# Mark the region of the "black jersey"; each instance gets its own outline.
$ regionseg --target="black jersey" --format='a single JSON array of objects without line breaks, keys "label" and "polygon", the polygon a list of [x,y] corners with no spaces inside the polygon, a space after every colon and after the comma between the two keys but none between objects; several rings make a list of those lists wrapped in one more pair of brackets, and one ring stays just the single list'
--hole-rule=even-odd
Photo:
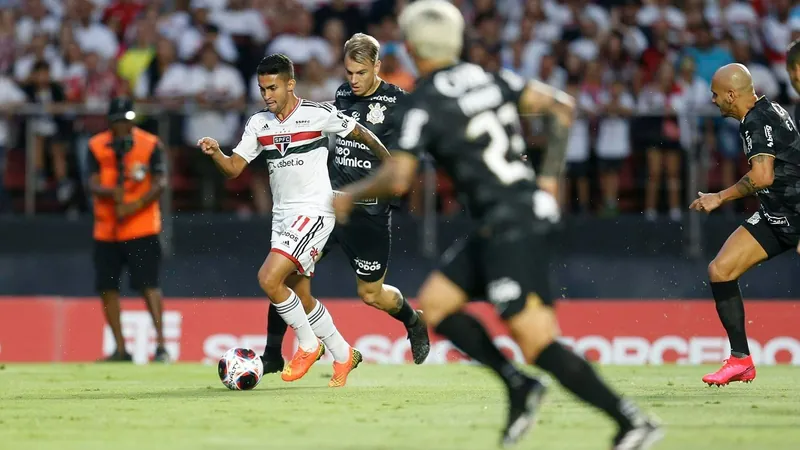
[{"label": "black jersey", "polygon": [[774,177],[772,185],[767,188],[757,192],[761,211],[769,223],[783,232],[792,233],[800,233],[800,136],[790,114],[779,105],[770,101],[765,97],[761,97],[743,119],[740,125],[740,135],[742,139],[745,153],[749,160],[758,155],[769,155],[774,158]]},{"label": "black jersey", "polygon": [[[394,112],[400,99],[408,94],[397,86],[381,81],[380,85],[372,95],[362,97],[354,94],[347,83],[340,86],[336,93],[335,106],[374,133],[389,150],[395,147],[393,140],[394,132]],[[365,145],[355,141],[336,136],[334,156],[329,168],[332,186],[334,190],[364,178],[380,165],[380,160]],[[372,199],[366,199],[356,203],[369,214],[380,215],[389,214],[389,203]]]},{"label": "black jersey", "polygon": [[800,104],[796,104],[795,106],[795,110],[794,119],[795,127],[799,127],[797,126],[800,125]]},{"label": "black jersey", "polygon": [[472,216],[481,225],[495,226],[536,224],[534,210],[535,176],[532,166],[521,159],[526,147],[521,135],[518,102],[525,85],[524,79],[508,71],[491,73],[474,64],[460,63],[434,72],[419,80],[417,86],[401,105],[402,121],[398,142],[398,149],[419,155],[426,151],[450,177]]}]

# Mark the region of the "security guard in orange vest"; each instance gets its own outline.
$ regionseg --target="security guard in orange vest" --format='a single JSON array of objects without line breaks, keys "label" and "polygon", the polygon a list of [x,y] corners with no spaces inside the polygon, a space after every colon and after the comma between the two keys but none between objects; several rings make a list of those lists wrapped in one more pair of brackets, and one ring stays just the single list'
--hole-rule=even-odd
[{"label": "security guard in orange vest", "polygon": [[159,236],[162,226],[159,199],[166,182],[166,173],[163,147],[156,136],[134,126],[135,114],[132,101],[127,98],[114,98],[109,109],[110,129],[93,136],[89,142],[90,190],[94,198],[94,255],[96,287],[103,301],[106,318],[116,340],[117,350],[105,361],[132,361],[132,356],[126,351],[120,323],[120,277],[124,267],[128,269],[131,288],[142,293],[152,317],[158,339],[154,361],[167,361],[169,356],[165,348],[162,323],[163,304],[159,281],[161,250]]}]

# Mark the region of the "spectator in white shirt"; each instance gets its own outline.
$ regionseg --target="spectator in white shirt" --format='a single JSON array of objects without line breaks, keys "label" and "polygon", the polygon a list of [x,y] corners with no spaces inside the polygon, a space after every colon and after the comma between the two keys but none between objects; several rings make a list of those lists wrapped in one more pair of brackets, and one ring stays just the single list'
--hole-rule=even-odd
[{"label": "spectator in white shirt", "polygon": [[[246,89],[240,73],[233,67],[220,61],[218,54],[211,45],[207,45],[200,50],[200,62],[191,67],[185,85],[187,95],[193,97],[198,110],[194,111],[187,119],[184,137],[186,145],[193,146],[202,136],[214,135],[222,146],[229,147],[236,143],[241,129],[240,112],[245,105]],[[200,192],[200,200],[206,210],[219,208],[219,201],[224,185],[224,180],[213,165],[207,162],[208,158],[194,158],[197,163],[196,174],[202,181]]]},{"label": "spectator in white shirt", "polygon": [[558,89],[562,89],[565,87],[567,79],[567,72],[557,64],[556,56],[551,52],[550,52],[542,56],[540,63],[537,79],[545,83]]},{"label": "spectator in white shirt", "polygon": [[327,42],[331,52],[329,65],[325,66],[320,58],[313,57],[331,72],[336,74],[340,74],[344,73],[344,45],[349,36],[346,35],[345,23],[341,20],[336,18],[331,18],[325,24],[322,31],[322,37]]},{"label": "spectator in white shirt", "polygon": [[777,98],[780,90],[778,80],[772,70],[766,66],[752,59],[751,54],[751,49],[749,43],[745,41],[734,41],[732,51],[734,59],[748,68],[752,76],[755,90],[757,95],[765,95],[772,99]]},{"label": "spectator in white shirt", "polygon": [[771,2],[772,8],[772,14],[762,19],[761,24],[764,48],[764,53],[773,71],[780,77],[780,81],[784,82],[788,82],[789,80],[785,70],[785,52],[787,47],[792,40],[792,27],[789,14],[791,5],[790,0],[776,0]]},{"label": "spectator in white shirt", "polygon": [[623,46],[628,54],[637,59],[648,47],[648,40],[644,33],[637,24],[637,18],[639,7],[637,0],[623,0],[622,5],[612,10],[611,19],[612,29],[620,32],[623,38]]},{"label": "spectator in white shirt", "polygon": [[[567,84],[566,92],[576,98],[576,117],[570,130],[566,155],[566,180],[562,194],[561,203],[564,210],[569,209],[572,199],[577,200],[579,212],[587,215],[590,211],[589,162],[591,141],[590,134],[590,122],[595,118],[596,106],[592,97],[587,93],[581,91],[577,83]],[[572,186],[574,182],[576,190],[576,195],[572,195]]]},{"label": "spectator in white shirt", "polygon": [[34,35],[43,34],[52,39],[58,35],[60,28],[60,22],[58,18],[49,14],[41,0],[28,0],[25,4],[24,15],[16,22],[16,36],[17,44],[21,46],[25,46],[29,44]]},{"label": "spectator in white shirt", "polygon": [[155,56],[151,62],[135,83],[134,93],[138,104],[156,102],[175,106],[180,104],[186,93],[185,85],[188,74],[187,67],[178,61],[174,43],[168,39],[162,37],[157,43]]},{"label": "spectator in white shirt", "polygon": [[205,8],[198,8],[193,11],[191,24],[185,28],[178,41],[178,55],[181,60],[187,62],[192,62],[196,60],[202,47],[212,45],[219,56],[226,62],[233,63],[238,59],[238,52],[234,43],[230,35],[209,22],[209,11]]},{"label": "spectator in white shirt", "polygon": [[682,31],[686,26],[686,18],[683,12],[677,7],[673,5],[671,0],[655,0],[654,2],[641,8],[637,14],[637,21],[640,26],[647,27],[652,26],[655,22],[662,21],[666,21],[671,31],[675,32]]},{"label": "spectator in white shirt", "polygon": [[751,4],[745,1],[731,0],[715,0],[717,1],[707,2],[704,13],[705,19],[709,22],[716,28],[728,33],[737,40],[747,41],[753,44],[758,42],[758,34],[757,30],[759,22],[759,17]]},{"label": "spectator in white shirt", "polygon": [[312,36],[311,32],[313,28],[312,17],[310,13],[305,10],[301,10],[296,17],[292,17],[296,25],[296,32],[282,34],[273,39],[268,49],[267,54],[281,53],[286,55],[297,65],[303,65],[313,58],[318,59],[323,65],[327,67],[331,66],[334,62],[332,58],[333,51],[328,42],[318,36]]},{"label": "spectator in white shirt", "polygon": [[525,41],[521,38],[513,41],[508,45],[504,46],[501,52],[501,56],[502,66],[506,69],[514,72],[520,75],[522,74],[523,60],[523,54],[525,45]]},{"label": "spectator in white shirt", "polygon": [[200,110],[192,114],[188,119],[188,124],[185,137],[185,142],[190,145],[196,143],[201,137],[209,135],[220,136],[216,139],[225,147],[236,143],[239,124],[239,113],[235,110],[244,107],[246,90],[240,74],[235,68],[225,63],[220,62],[219,57],[213,47],[207,46],[200,51],[200,62],[189,69],[184,85],[186,95],[193,97]]},{"label": "spectator in white shirt", "polygon": [[581,37],[572,41],[569,46],[569,51],[585,61],[593,61],[597,59],[599,52],[598,42],[600,37],[599,32],[599,28],[595,22],[585,17],[580,19],[580,25]]},{"label": "spectator in white shirt", "polygon": [[[172,162],[183,142],[181,125],[182,120],[178,111],[183,105],[187,93],[186,84],[189,76],[187,67],[177,59],[177,53],[174,43],[166,38],[161,38],[157,43],[155,56],[149,65],[139,77],[135,84],[134,93],[138,104],[156,104],[163,110],[167,112],[166,120],[168,133],[165,144],[168,148],[167,156]],[[143,127],[159,134],[159,121],[165,120],[163,116],[147,117]]]},{"label": "spectator in white shirt", "polygon": [[9,125],[8,117],[13,113],[18,106],[25,103],[26,98],[25,94],[12,79],[0,73],[0,214],[6,212],[7,203],[4,191],[4,183],[3,176],[5,173],[6,152],[12,143],[11,128]]},{"label": "spectator in white shirt", "polygon": [[601,117],[599,121],[596,148],[600,173],[600,182],[604,203],[604,213],[609,216],[618,214],[619,182],[621,168],[625,160],[629,157],[631,149],[630,132],[630,118],[634,111],[635,105],[634,99],[625,89],[625,83],[618,79],[613,81],[609,89],[605,90],[600,94],[598,115]]},{"label": "spectator in white shirt", "polygon": [[341,84],[345,82],[344,78],[340,76],[341,72],[335,73],[327,72],[320,62],[313,57],[306,65],[303,78],[297,84],[296,91],[298,96],[312,101],[321,102],[333,102],[336,91]]},{"label": "spectator in white shirt", "polygon": [[[685,54],[679,61],[679,69],[676,82],[680,92],[676,99],[675,109],[678,113],[680,132],[680,139],[682,147],[686,149],[692,149],[701,144],[711,146],[716,145],[716,142],[728,142],[722,137],[729,133],[723,119],[718,120],[711,103],[710,86],[696,72],[695,59]],[[738,121],[732,120],[737,126],[734,130],[734,138],[738,140]],[[715,125],[718,121],[720,126],[715,135]]]},{"label": "spectator in white shirt", "polygon": [[617,80],[628,82],[631,80],[635,66],[632,62],[632,59],[626,51],[623,45],[623,36],[616,32],[612,32],[608,36],[601,50],[600,57],[604,63],[604,71],[602,76],[604,84],[609,84]]},{"label": "spectator in white shirt", "polygon": [[47,63],[50,68],[50,77],[54,80],[61,80],[64,72],[64,66],[60,55],[55,47],[48,45],[48,36],[43,35],[35,35],[32,39],[27,53],[23,56],[17,59],[14,65],[14,77],[18,83],[26,84],[36,62],[43,61]]},{"label": "spectator in white shirt", "polygon": [[95,5],[89,0],[76,0],[76,12],[79,21],[73,25],[74,38],[84,52],[89,53],[90,52],[98,54],[102,59],[111,59],[116,57],[119,49],[119,46],[116,35],[107,27],[99,22],[93,15]]},{"label": "spectator in white shirt", "polygon": [[227,9],[217,10],[211,13],[210,20],[220,28],[220,31],[235,37],[248,37],[255,43],[261,44],[267,41],[269,37],[269,29],[261,13],[254,9],[248,7],[245,0],[229,0]]},{"label": "spectator in white shirt", "polygon": [[643,90],[639,97],[637,108],[638,113],[649,116],[646,120],[639,120],[647,127],[645,143],[647,151],[648,179],[645,194],[645,218],[650,221],[657,219],[657,208],[662,175],[666,171],[666,179],[670,220],[679,221],[682,216],[680,197],[681,187],[681,133],[677,118],[676,103],[680,101],[679,93],[675,80],[674,71],[670,62],[665,61],[660,67],[654,81]]}]

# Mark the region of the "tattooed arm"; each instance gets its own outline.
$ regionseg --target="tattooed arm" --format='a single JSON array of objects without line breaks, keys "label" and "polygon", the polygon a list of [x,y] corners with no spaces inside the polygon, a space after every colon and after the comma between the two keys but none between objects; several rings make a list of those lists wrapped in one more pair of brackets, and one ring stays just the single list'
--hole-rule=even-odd
[{"label": "tattooed arm", "polygon": [[383,161],[392,157],[388,150],[383,144],[377,136],[361,124],[357,123],[355,127],[347,136],[348,138],[366,145],[372,152],[375,155],[382,161]]},{"label": "tattooed arm", "polygon": [[573,97],[559,90],[538,81],[533,80],[528,82],[520,98],[519,103],[520,112],[524,115],[531,114],[546,114],[547,134],[547,148],[542,160],[538,180],[539,186],[556,196],[558,182],[564,169],[569,131],[572,124],[575,107],[575,101]]},{"label": "tattooed arm", "polygon": [[734,185],[720,192],[711,194],[699,193],[699,198],[693,201],[689,208],[694,210],[709,213],[717,208],[724,203],[755,194],[759,190],[767,188],[772,185],[774,178],[774,156],[767,153],[760,153],[750,158],[751,169],[741,180]]},{"label": "tattooed arm", "polygon": [[750,159],[751,169],[734,186],[730,187],[719,193],[721,202],[726,202],[753,195],[759,190],[767,188],[772,185],[774,178],[774,156],[769,154],[757,154]]}]

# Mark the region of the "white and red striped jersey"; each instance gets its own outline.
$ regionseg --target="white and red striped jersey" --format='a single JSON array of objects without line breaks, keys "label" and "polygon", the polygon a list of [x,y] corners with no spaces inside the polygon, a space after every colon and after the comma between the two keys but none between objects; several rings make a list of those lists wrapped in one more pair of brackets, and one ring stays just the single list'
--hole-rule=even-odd
[{"label": "white and red striped jersey", "polygon": [[308,216],[334,216],[331,204],[332,190],[327,166],[328,158],[328,133],[346,137],[355,127],[358,122],[338,111],[333,105],[300,99],[292,112],[282,121],[265,109],[251,116],[247,123],[241,140],[233,151],[250,163],[263,151],[266,156],[273,199],[273,216],[284,216],[288,214],[298,214]]}]

